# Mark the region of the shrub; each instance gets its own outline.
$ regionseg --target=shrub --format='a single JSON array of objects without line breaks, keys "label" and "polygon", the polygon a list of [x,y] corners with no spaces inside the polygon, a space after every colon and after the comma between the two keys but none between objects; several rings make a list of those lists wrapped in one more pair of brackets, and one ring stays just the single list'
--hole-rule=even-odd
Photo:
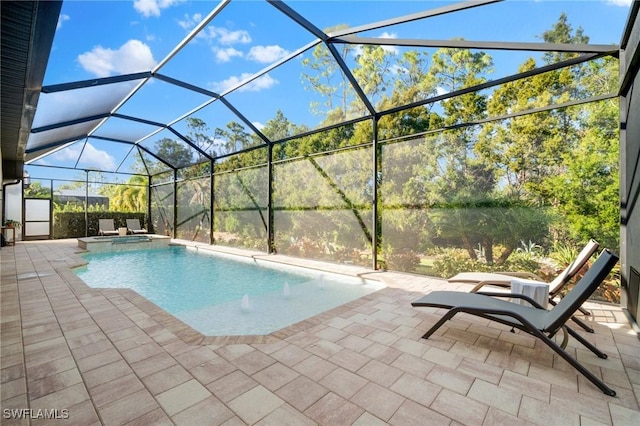
[{"label": "shrub", "polygon": [[[77,238],[87,236],[87,229],[85,225],[85,216],[84,212],[64,211],[53,211],[53,239]],[[145,226],[147,216],[143,213],[119,212],[87,212],[88,224],[88,236],[94,236],[98,235],[99,229],[99,219],[113,219],[115,228],[126,226],[126,219],[136,218],[140,220],[141,225]],[[149,232],[153,232],[153,230],[148,228]]]},{"label": "shrub", "polygon": [[541,266],[540,262],[536,256],[532,256],[530,252],[514,252],[506,263],[502,265],[489,265],[484,261],[470,259],[466,251],[462,249],[444,249],[433,264],[433,274],[439,277],[448,278],[462,272],[467,272],[471,271],[484,272],[517,271],[527,271],[539,274]]},{"label": "shrub", "polygon": [[413,250],[407,249],[401,249],[392,252],[385,255],[386,265],[389,269],[398,271],[407,272],[413,272],[420,263],[420,258]]},{"label": "shrub", "polygon": [[540,272],[541,268],[542,258],[530,252],[523,251],[519,251],[512,253],[507,262],[495,271],[503,270],[501,271],[525,271],[533,273],[537,275],[541,275]]},{"label": "shrub", "polygon": [[442,253],[439,254],[437,259],[433,263],[433,274],[439,277],[448,278],[461,272],[476,271],[487,271],[491,269],[486,263],[470,259],[466,251],[462,249],[444,249]]}]

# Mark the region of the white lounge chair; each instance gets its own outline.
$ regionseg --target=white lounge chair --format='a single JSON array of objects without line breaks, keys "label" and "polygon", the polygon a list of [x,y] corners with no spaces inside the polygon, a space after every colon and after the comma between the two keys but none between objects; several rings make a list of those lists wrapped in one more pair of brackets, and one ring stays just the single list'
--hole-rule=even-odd
[{"label": "white lounge chair", "polygon": [[141,227],[140,222],[138,219],[126,219],[127,226],[129,233],[134,234],[145,234],[149,232],[146,229]]},{"label": "white lounge chair", "polygon": [[114,235],[118,235],[119,231],[115,229],[114,223],[114,219],[99,219],[99,235],[103,236]]},{"label": "white lounge chair", "polygon": [[[505,287],[509,288],[514,277],[536,280],[536,281],[545,282],[542,278],[532,273],[526,272],[499,272],[495,273],[479,272],[462,272],[448,279],[449,282],[456,282],[473,283],[477,285],[470,292],[476,292],[486,285]],[[584,247],[573,262],[566,267],[560,274],[549,283],[551,296],[556,296],[585,265],[599,247],[599,243],[592,238]]]},{"label": "white lounge chair", "polygon": [[[500,272],[496,273],[478,272],[462,272],[448,279],[449,282],[459,282],[476,284],[471,291],[473,293],[477,292],[486,285],[504,288],[510,288],[512,281],[515,277],[528,279],[546,283],[543,279],[533,273],[525,272]],[[587,263],[592,256],[599,248],[599,243],[592,238],[584,247],[573,262],[567,266],[564,270],[549,283],[549,303],[555,304],[554,300],[571,280]],[[593,332],[593,329],[575,317],[571,319],[588,332]],[[586,315],[591,315],[588,311],[581,307],[579,311]]]}]

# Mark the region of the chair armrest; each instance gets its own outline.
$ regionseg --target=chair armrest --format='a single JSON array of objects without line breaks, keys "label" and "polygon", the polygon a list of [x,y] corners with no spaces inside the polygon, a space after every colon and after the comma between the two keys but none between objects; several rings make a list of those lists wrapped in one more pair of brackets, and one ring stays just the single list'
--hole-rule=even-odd
[{"label": "chair armrest", "polygon": [[492,297],[498,297],[511,298],[522,299],[532,304],[535,308],[540,309],[547,310],[537,302],[537,301],[526,295],[515,293],[490,292],[478,292],[475,294],[480,294]]},{"label": "chair armrest", "polygon": [[525,271],[497,271],[497,273],[517,277],[530,279],[538,281],[545,282],[541,277],[533,273]]}]

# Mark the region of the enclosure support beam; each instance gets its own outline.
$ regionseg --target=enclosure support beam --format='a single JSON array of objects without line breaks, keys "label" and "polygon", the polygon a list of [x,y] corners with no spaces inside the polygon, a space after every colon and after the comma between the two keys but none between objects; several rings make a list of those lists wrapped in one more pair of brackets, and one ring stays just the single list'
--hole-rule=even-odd
[{"label": "enclosure support beam", "polygon": [[269,254],[274,254],[276,251],[274,240],[273,224],[274,220],[273,207],[272,203],[273,201],[273,143],[270,142],[268,146],[268,165],[267,172],[268,188],[267,211],[267,249]]},{"label": "enclosure support beam", "polygon": [[215,176],[214,172],[215,160],[210,160],[210,201],[209,205],[210,213],[210,239],[209,244],[212,245],[215,243],[214,232],[214,200],[215,194],[214,190]]},{"label": "enclosure support beam", "polygon": [[372,228],[373,232],[371,233],[372,255],[372,270],[378,270],[378,260],[377,258],[379,241],[379,230],[378,193],[379,155],[378,132],[378,120],[375,115],[372,120],[373,145],[372,146],[372,181],[373,185],[372,212]]},{"label": "enclosure support beam", "polygon": [[153,227],[153,223],[151,215],[152,211],[152,195],[151,191],[152,185],[152,175],[148,175],[147,196],[147,223],[146,225],[150,232],[155,234],[158,231]]},{"label": "enclosure support beam", "polygon": [[[49,238],[52,239],[54,238],[54,203],[53,205],[54,199],[54,182],[52,178],[49,181],[50,186],[49,199]],[[26,219],[25,214],[26,205],[25,207],[24,190],[24,181],[23,179],[22,188],[22,198],[23,204],[22,215],[23,215],[22,219],[23,227]],[[24,233],[23,238],[24,240]]]},{"label": "enclosure support beam", "polygon": [[[85,237],[89,236],[88,212],[89,187],[89,170],[85,170],[86,179],[85,182],[85,198],[84,207],[85,227]],[[50,193],[53,195],[53,192]]]},{"label": "enclosure support beam", "polygon": [[172,238],[177,238],[177,199],[178,201],[177,192],[177,173],[178,175],[177,169],[173,168],[173,199],[174,197],[173,204],[173,223]]}]

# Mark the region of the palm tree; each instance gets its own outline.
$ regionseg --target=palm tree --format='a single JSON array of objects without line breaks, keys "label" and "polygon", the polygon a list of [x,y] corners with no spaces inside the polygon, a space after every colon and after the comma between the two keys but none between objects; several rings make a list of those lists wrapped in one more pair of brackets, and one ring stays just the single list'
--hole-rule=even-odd
[{"label": "palm tree", "polygon": [[147,206],[147,177],[137,175],[130,177],[127,184],[117,185],[110,195],[112,196],[110,210],[130,212],[136,212],[145,211]]}]

